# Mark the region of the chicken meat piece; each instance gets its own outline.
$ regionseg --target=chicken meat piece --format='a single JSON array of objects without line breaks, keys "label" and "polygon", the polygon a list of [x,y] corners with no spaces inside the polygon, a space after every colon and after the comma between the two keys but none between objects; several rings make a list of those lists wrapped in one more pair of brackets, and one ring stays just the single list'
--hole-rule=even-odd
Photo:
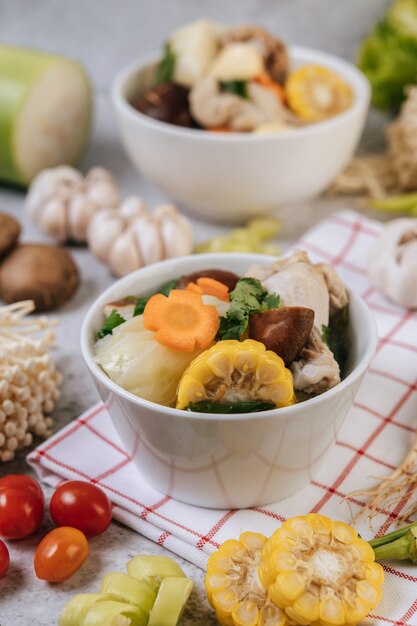
[{"label": "chicken meat piece", "polygon": [[348,295],[345,287],[335,271],[330,266],[323,264],[313,264],[305,251],[297,250],[290,256],[279,260],[269,265],[254,265],[246,272],[246,276],[251,276],[260,280],[263,285],[268,291],[277,293],[280,297],[280,305],[285,306],[300,306],[312,309],[315,313],[313,328],[309,337],[297,360],[292,363],[290,367],[293,373],[295,389],[317,394],[326,391],[340,382],[340,368],[332,353],[324,342],[322,336],[322,326],[328,326],[330,316],[348,304]]}]

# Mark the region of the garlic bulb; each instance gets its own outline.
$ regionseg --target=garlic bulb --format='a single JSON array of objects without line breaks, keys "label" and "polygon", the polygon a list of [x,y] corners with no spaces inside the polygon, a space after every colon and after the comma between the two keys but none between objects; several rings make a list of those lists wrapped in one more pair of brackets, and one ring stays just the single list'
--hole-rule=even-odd
[{"label": "garlic bulb", "polygon": [[34,310],[34,303],[30,301],[23,301],[6,306],[0,307],[0,461],[9,461],[14,458],[16,450],[29,446],[32,442],[32,434],[45,437],[51,435],[52,418],[44,416],[53,410],[55,401],[60,395],[58,387],[62,380],[61,374],[56,371],[54,363],[48,352],[56,339],[51,332],[45,332],[40,336],[36,335],[53,324],[44,317],[34,318],[25,317]]},{"label": "garlic bulb", "polygon": [[412,190],[416,189],[417,174],[417,86],[408,87],[406,101],[402,104],[399,116],[391,123],[386,127],[386,132],[392,168],[397,176],[399,187],[403,190]]},{"label": "garlic bulb", "polygon": [[191,224],[173,205],[161,205],[151,215],[147,210],[142,200],[133,196],[124,201],[118,209],[105,209],[93,217],[88,229],[87,238],[90,249],[97,258],[108,265],[112,272],[119,276],[124,275],[143,266],[165,259],[190,254],[193,246],[193,236]]},{"label": "garlic bulb", "polygon": [[368,271],[371,284],[393,302],[406,308],[417,309],[417,219],[402,218],[394,220],[386,224],[379,238],[371,249],[368,264]]},{"label": "garlic bulb", "polygon": [[35,177],[31,184],[25,203],[26,210],[44,233],[59,241],[69,241],[86,242],[86,231],[89,223],[94,214],[103,208],[117,207],[120,202],[120,195],[118,186],[110,172],[103,168],[99,167],[92,168],[84,178],[80,172],[69,166],[61,166],[44,170]]}]

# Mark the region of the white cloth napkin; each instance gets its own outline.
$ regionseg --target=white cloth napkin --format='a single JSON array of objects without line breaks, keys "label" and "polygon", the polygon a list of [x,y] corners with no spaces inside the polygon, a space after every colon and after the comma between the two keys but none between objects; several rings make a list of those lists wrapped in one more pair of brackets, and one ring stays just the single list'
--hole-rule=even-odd
[{"label": "white cloth napkin", "polygon": [[[375,478],[388,474],[401,462],[412,442],[417,422],[417,314],[406,311],[388,302],[369,285],[366,268],[368,251],[381,229],[378,223],[352,212],[343,212],[329,218],[307,233],[297,246],[307,249],[312,260],[332,263],[348,286],[362,296],[375,314],[379,332],[379,343],[377,353],[354,404],[338,436],[319,481],[313,482],[299,494],[270,506],[243,510],[210,510],[183,504],[154,490],[144,482],[122,446],[105,409],[101,404],[92,407],[72,423],[41,445],[28,456],[28,461],[45,483],[56,485],[64,479],[83,479],[95,482],[105,490],[114,504],[114,517],[154,541],[203,568],[209,554],[227,539],[237,537],[244,530],[258,531],[268,536],[287,518],[294,515],[316,512],[347,521],[364,506],[359,498],[344,498],[351,492],[374,484]],[[382,602],[364,623],[369,624],[417,625],[417,566],[397,562],[385,566],[386,580]],[[403,503],[393,511],[381,511],[374,521],[374,531],[387,532],[400,512]],[[362,536],[369,539],[373,536],[365,517],[355,525]]]}]

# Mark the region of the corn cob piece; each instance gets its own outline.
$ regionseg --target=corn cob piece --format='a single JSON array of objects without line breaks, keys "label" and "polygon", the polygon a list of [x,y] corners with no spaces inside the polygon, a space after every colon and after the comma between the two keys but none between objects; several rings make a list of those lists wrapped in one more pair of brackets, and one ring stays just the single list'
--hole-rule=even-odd
[{"label": "corn cob piece", "polygon": [[148,613],[136,606],[111,600],[105,600],[107,601],[97,602],[89,609],[84,618],[79,624],[79,626],[146,626],[148,622]]},{"label": "corn cob piece", "polygon": [[78,594],[66,604],[59,617],[59,626],[79,626],[89,609],[96,603],[102,601],[111,599],[109,595],[101,593],[93,594],[89,594]]},{"label": "corn cob piece", "polygon": [[177,408],[184,409],[188,407],[190,403],[206,400],[217,402],[243,402],[251,400],[259,400],[272,402],[279,407],[290,405],[294,402],[294,395],[292,374],[285,366],[283,361],[278,355],[271,351],[267,351],[262,343],[251,339],[247,339],[242,342],[235,340],[224,340],[219,342],[194,359],[184,373],[179,383],[177,397]]},{"label": "corn cob piece", "polygon": [[263,585],[258,574],[263,547],[267,538],[260,533],[246,532],[240,535],[239,540],[228,540],[209,558],[206,577],[206,590],[208,601],[215,610],[217,618],[222,626],[283,626],[287,623],[285,613],[271,602],[267,590]]},{"label": "corn cob piece", "polygon": [[358,536],[357,532],[350,526],[340,521],[334,521],[322,515],[310,514],[289,519],[280,527],[264,545],[259,573],[262,583],[268,590],[271,600],[278,606],[284,610],[289,620],[303,626],[311,624],[315,626],[341,626],[357,624],[379,603],[384,576],[382,567],[375,560],[375,555],[370,545]]},{"label": "corn cob piece", "polygon": [[153,606],[156,597],[156,593],[153,587],[145,580],[140,580],[130,575],[118,572],[113,572],[103,576],[100,592],[104,594],[108,594],[113,599],[122,602],[132,604],[138,606],[146,612],[149,613]]},{"label": "corn cob piece", "polygon": [[285,87],[288,104],[297,115],[307,122],[318,122],[338,114],[351,106],[353,99],[352,88],[339,77],[337,73],[325,67],[313,65],[307,65],[298,68],[289,75]]},{"label": "corn cob piece", "polygon": [[186,577],[180,566],[172,559],[164,556],[148,555],[138,555],[128,561],[126,568],[129,575],[140,580],[146,580],[156,591],[165,577]]},{"label": "corn cob piece", "polygon": [[172,577],[168,576],[162,580],[154,605],[150,613],[148,626],[176,626],[181,617],[183,611],[193,587],[192,581],[188,578],[176,576]]}]

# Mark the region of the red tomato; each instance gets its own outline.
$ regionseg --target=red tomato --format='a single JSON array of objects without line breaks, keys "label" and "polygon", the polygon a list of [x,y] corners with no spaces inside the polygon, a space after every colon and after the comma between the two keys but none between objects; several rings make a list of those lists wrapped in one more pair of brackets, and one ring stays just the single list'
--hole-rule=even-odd
[{"label": "red tomato", "polygon": [[60,527],[49,532],[42,540],[37,547],[34,558],[34,566],[37,577],[50,582],[61,582],[71,577],[81,566],[88,557],[88,543],[84,534],[77,529],[69,527]]},{"label": "red tomato", "polygon": [[18,539],[26,537],[36,531],[42,521],[44,514],[44,498],[43,493],[38,483],[29,476],[23,475],[11,474],[0,479],[0,535],[9,539]]},{"label": "red tomato", "polygon": [[0,539],[0,578],[4,576],[6,573],[8,569],[10,563],[10,559],[9,552],[6,545]]},{"label": "red tomato", "polygon": [[100,488],[93,484],[82,481],[69,481],[59,486],[52,496],[50,503],[50,512],[53,520],[57,526],[70,526],[79,529],[88,536],[96,536],[106,531],[111,521],[111,503],[106,494]]}]

